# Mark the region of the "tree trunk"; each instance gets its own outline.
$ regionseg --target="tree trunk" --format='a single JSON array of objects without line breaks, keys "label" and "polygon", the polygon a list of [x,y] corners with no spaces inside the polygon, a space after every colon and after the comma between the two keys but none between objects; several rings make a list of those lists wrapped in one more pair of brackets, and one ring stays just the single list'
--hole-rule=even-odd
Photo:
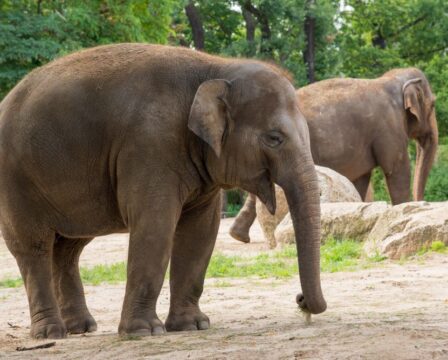
[{"label": "tree trunk", "polygon": [[305,18],[304,26],[304,30],[306,39],[306,46],[304,54],[304,60],[307,67],[307,71],[308,83],[312,83],[315,82],[315,33],[316,21],[314,16],[309,9],[314,5],[314,0],[307,0],[307,14]]},{"label": "tree trunk", "polygon": [[185,11],[190,24],[192,30],[193,40],[194,46],[196,50],[203,50],[205,42],[204,39],[204,31],[202,21],[199,12],[192,1],[190,1],[185,8]]},{"label": "tree trunk", "polygon": [[251,2],[251,0],[245,0],[242,7],[243,9],[243,17],[244,15],[244,10],[248,12],[254,16],[260,26],[261,34],[261,42],[260,51],[265,55],[272,58],[272,47],[269,43],[271,39],[271,33],[268,16],[258,8],[255,7]]},{"label": "tree trunk", "polygon": [[41,9],[42,0],[38,0],[37,3],[37,14],[40,15],[42,14],[42,7]]},{"label": "tree trunk", "polygon": [[243,7],[242,10],[242,14],[245,21],[246,33],[246,38],[248,45],[248,49],[246,55],[250,57],[255,55],[256,50],[255,43],[255,35],[256,21],[252,14]]}]

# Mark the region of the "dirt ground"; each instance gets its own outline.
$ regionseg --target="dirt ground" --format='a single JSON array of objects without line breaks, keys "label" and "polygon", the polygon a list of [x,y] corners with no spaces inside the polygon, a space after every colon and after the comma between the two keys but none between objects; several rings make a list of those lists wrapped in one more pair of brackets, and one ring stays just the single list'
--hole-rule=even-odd
[{"label": "dirt ground", "polygon": [[[333,359],[448,359],[448,255],[430,254],[423,258],[402,264],[394,263],[381,264],[376,268],[356,272],[324,273],[321,279],[328,304],[327,313],[313,317],[311,325],[306,325],[294,301],[299,285],[298,276],[288,280],[264,279],[207,279],[201,303],[202,310],[209,315],[212,325],[210,331],[171,333],[156,337],[125,339],[118,337],[117,330],[124,293],[124,285],[86,286],[87,301],[92,314],[98,322],[98,332],[82,336],[70,336],[66,339],[57,341],[55,346],[48,349],[18,352],[15,347],[41,344],[49,341],[33,341],[29,336],[29,315],[24,289],[0,289],[0,358],[53,359],[145,359]],[[125,259],[127,250],[127,235],[115,235],[96,239],[86,248],[81,261],[83,266],[121,261]],[[232,240],[226,234],[232,219],[222,221],[217,249],[223,253],[243,254],[256,253],[264,248],[258,224],[252,231],[253,243],[245,245]],[[0,279],[18,275],[17,265],[0,239]],[[159,298],[158,313],[160,318],[165,320],[168,310],[169,291],[166,283]]]}]

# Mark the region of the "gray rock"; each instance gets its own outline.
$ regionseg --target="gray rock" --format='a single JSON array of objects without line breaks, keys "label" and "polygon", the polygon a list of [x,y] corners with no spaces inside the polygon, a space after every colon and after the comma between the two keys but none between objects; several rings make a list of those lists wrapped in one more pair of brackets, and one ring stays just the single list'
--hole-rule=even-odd
[{"label": "gray rock", "polygon": [[393,259],[399,259],[404,256],[412,255],[418,252],[423,246],[430,246],[433,241],[441,241],[448,246],[448,202],[436,202],[432,203],[424,202],[410,202],[394,206],[388,209],[381,215],[370,233],[364,245],[364,249],[368,255],[381,254]]},{"label": "gray rock", "polygon": [[[322,243],[330,236],[338,238],[351,239],[361,241],[365,240],[381,215],[392,206],[384,202],[362,203],[364,202],[343,202],[339,203],[321,203],[321,217]],[[277,227],[275,231],[275,237],[279,243],[295,243],[292,220],[288,214]]]}]

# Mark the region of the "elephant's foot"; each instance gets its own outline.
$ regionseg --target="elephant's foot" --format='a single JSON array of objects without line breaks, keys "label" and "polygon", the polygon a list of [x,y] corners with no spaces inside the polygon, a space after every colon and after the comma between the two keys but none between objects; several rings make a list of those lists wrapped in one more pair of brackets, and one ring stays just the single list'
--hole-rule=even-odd
[{"label": "elephant's foot", "polygon": [[32,338],[39,339],[46,339],[44,338],[53,339],[61,339],[67,337],[67,330],[64,324],[60,318],[56,317],[51,317],[47,318],[44,318],[40,320],[36,321],[31,324],[31,329],[30,333]]},{"label": "elephant's foot", "polygon": [[206,330],[210,328],[210,321],[207,315],[206,315],[197,308],[190,308],[186,309],[180,309],[173,311],[171,309],[165,324],[167,331],[183,331],[202,330]]},{"label": "elephant's foot", "polygon": [[231,227],[229,232],[231,236],[235,239],[245,243],[250,243],[249,229],[250,229],[251,224],[248,224],[242,216],[238,216],[233,223]]},{"label": "elephant's foot", "polygon": [[89,312],[81,314],[75,312],[71,312],[73,313],[67,315],[63,314],[63,317],[68,334],[80,334],[88,332],[93,332],[97,330],[97,324],[96,322]]},{"label": "elephant's foot", "polygon": [[119,327],[119,334],[124,336],[129,335],[142,336],[161,335],[166,332],[164,325],[155,314],[152,318],[148,319],[137,319],[121,320]]}]

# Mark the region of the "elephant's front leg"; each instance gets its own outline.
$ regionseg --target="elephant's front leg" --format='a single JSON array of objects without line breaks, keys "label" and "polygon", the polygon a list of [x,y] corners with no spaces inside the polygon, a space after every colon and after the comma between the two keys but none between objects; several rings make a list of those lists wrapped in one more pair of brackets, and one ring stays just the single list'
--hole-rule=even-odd
[{"label": "elephant's front leg", "polygon": [[159,335],[165,332],[164,326],[156,314],[156,303],[163,284],[164,278],[171,252],[173,237],[181,209],[179,202],[174,199],[168,199],[164,197],[156,197],[152,199],[142,197],[138,200],[141,206],[132,206],[129,210],[130,244],[129,242],[126,291],[119,329],[119,334],[138,335]]},{"label": "elephant's front leg", "polygon": [[199,299],[202,293],[205,275],[216,240],[220,219],[220,201],[218,193],[204,204],[183,213],[177,227],[171,258],[170,279],[171,298],[169,315],[166,324],[166,330],[171,331],[198,330],[208,329],[210,325],[209,318],[199,309]]},{"label": "elephant's front leg", "polygon": [[401,159],[397,160],[392,168],[383,168],[384,173],[392,204],[395,205],[406,202],[410,201],[410,189],[411,179],[410,162],[408,157],[405,156]]}]

